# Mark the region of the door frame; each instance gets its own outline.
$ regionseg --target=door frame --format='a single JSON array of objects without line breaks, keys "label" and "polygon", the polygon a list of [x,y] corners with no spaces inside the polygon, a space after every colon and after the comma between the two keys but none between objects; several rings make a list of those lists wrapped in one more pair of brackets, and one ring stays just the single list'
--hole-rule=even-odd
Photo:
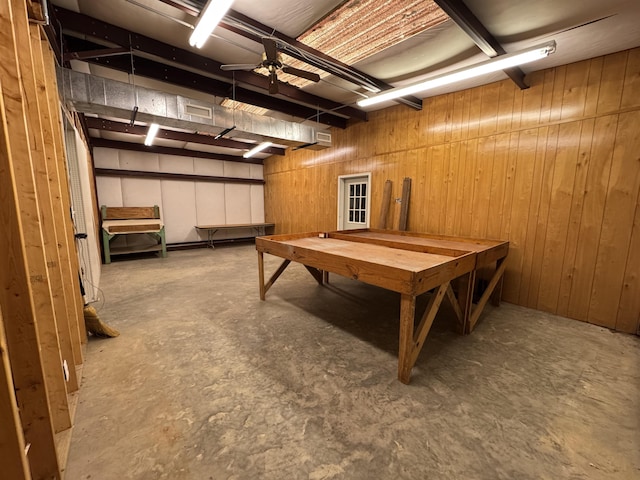
[{"label": "door frame", "polygon": [[370,228],[371,195],[371,172],[364,172],[362,173],[343,175],[338,176],[338,196],[337,219],[337,229],[342,231],[344,222],[344,204],[345,200],[344,195],[345,182],[349,179],[361,177],[365,177],[367,183],[366,206],[366,223],[364,228]]}]

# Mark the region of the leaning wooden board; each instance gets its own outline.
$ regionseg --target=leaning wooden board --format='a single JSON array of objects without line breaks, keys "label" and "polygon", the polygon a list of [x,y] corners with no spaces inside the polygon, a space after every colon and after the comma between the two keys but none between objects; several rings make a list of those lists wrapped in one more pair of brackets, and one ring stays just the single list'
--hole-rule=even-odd
[{"label": "leaning wooden board", "polygon": [[[255,241],[258,254],[260,297],[263,301],[267,292],[291,261],[302,263],[321,285],[327,282],[329,272],[388,289],[400,293],[400,333],[398,377],[401,382],[409,383],[412,369],[443,299],[448,297],[458,318],[458,330],[462,333],[471,333],[484,307],[491,297],[497,305],[499,300],[509,243],[503,241],[472,239],[386,230],[363,229],[331,232],[317,232],[259,237]],[[494,267],[494,273],[476,306],[472,303],[477,269]],[[266,283],[264,276],[264,253],[284,258],[283,262]],[[416,327],[415,320],[416,297],[428,291],[433,291],[425,311]],[[450,283],[455,280],[457,284],[457,293]]]}]

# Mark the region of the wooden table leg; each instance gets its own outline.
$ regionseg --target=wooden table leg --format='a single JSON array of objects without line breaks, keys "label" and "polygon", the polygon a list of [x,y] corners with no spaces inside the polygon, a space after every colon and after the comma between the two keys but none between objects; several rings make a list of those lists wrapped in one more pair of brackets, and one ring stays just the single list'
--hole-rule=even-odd
[{"label": "wooden table leg", "polygon": [[264,301],[265,299],[265,293],[264,270],[264,255],[262,251],[258,251],[258,263],[259,277],[259,281],[260,299]]},{"label": "wooden table leg", "polygon": [[449,282],[446,282],[437,288],[431,295],[427,306],[417,326],[415,326],[415,313],[416,297],[411,295],[402,295],[401,300],[400,325],[400,337],[399,360],[398,374],[399,380],[403,383],[408,384],[410,380],[411,371],[416,362],[428,334],[442,302],[449,287]]},{"label": "wooden table leg", "polygon": [[[491,297],[491,301],[492,305],[499,307],[502,293],[504,275],[501,275],[499,280],[495,288],[492,293]],[[507,258],[505,257],[497,260],[496,267],[496,271],[498,271],[505,260]]]},{"label": "wooden table leg", "polygon": [[476,271],[474,270],[459,278],[459,283],[458,300],[460,308],[463,313],[463,329],[462,334],[466,334],[470,333],[470,321],[473,304],[473,294],[476,275]]},{"label": "wooden table leg", "polygon": [[399,344],[398,379],[405,384],[409,384],[411,372],[413,365],[412,358],[414,335],[414,325],[416,297],[408,294],[402,294],[400,304],[400,321]]},{"label": "wooden table leg", "polygon": [[264,254],[262,251],[258,251],[259,282],[260,292],[260,299],[265,300],[266,293],[284,271],[290,263],[292,261],[285,259],[268,281],[265,284],[264,275]]}]

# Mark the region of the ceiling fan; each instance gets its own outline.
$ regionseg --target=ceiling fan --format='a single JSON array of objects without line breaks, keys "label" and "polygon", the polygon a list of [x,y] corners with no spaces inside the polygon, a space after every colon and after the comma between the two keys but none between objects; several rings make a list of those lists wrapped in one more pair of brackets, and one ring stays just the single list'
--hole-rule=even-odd
[{"label": "ceiling fan", "polygon": [[248,71],[263,67],[267,69],[269,73],[269,80],[268,89],[270,94],[278,94],[277,72],[281,71],[285,73],[297,76],[317,83],[321,79],[318,74],[289,66],[283,63],[281,59],[281,54],[278,52],[275,38],[263,37],[262,41],[264,48],[264,52],[262,55],[262,61],[258,65],[252,64],[233,64],[221,65],[221,70],[227,71],[240,70],[244,70]]}]

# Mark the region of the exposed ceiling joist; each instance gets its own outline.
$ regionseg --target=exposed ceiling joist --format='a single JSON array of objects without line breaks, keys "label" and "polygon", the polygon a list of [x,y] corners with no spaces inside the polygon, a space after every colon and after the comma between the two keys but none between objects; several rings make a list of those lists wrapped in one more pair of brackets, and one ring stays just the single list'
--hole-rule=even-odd
[{"label": "exposed ceiling joist", "polygon": [[[136,51],[196,70],[220,77],[236,80],[249,85],[263,89],[267,86],[268,79],[261,75],[250,72],[225,72],[220,69],[221,63],[190,51],[181,49],[79,13],[56,7],[54,11],[57,19],[61,22],[65,31],[87,36],[107,43],[111,45],[115,44],[124,47],[129,47]],[[324,111],[337,111],[341,115],[360,120],[366,120],[366,113],[362,110],[307,93],[289,84],[281,83],[279,87],[280,95],[290,98],[293,102],[279,101],[289,103],[289,109],[285,113],[304,118],[315,117],[315,109],[309,114],[298,102],[314,106],[320,110],[320,122],[328,125],[339,126],[336,121],[331,122],[323,121],[323,117],[331,116]],[[255,95],[266,97],[261,103],[270,103],[268,99],[274,97],[255,92]],[[204,75],[200,76],[211,81],[216,81]],[[297,108],[301,109],[300,113],[293,113]],[[277,108],[272,109],[282,111]]]},{"label": "exposed ceiling joist", "polygon": [[[345,80],[354,83],[354,76],[359,77],[365,82],[382,90],[393,88],[393,86],[325,54],[279,31],[261,23],[231,8],[220,23],[220,27],[228,30],[258,43],[262,42],[262,37],[267,36],[278,39],[294,48],[285,48],[280,50],[290,56]],[[416,97],[409,96],[398,99],[398,101],[418,110],[422,109],[422,101]],[[170,0],[159,0],[193,15],[197,16],[199,12],[185,8]],[[312,57],[317,57],[322,60],[334,64],[337,68],[327,68],[327,63],[315,61]],[[244,25],[250,28],[242,28],[238,25]]]},{"label": "exposed ceiling joist", "polygon": [[[434,0],[434,1],[474,42],[484,53],[490,57],[495,57],[507,53],[500,44],[466,5],[462,0]],[[503,70],[514,82],[519,88],[523,89],[530,88],[524,80],[525,74],[518,66]]]},{"label": "exposed ceiling joist", "polygon": [[[210,77],[141,57],[136,57],[134,63],[136,76],[146,77],[220,97],[232,97],[231,85]],[[286,101],[274,96],[261,94],[252,90],[235,87],[235,99],[239,101],[301,118],[312,118],[323,124],[340,128],[346,128],[347,122],[346,118],[320,111],[320,116],[316,109]],[[129,58],[123,57],[110,57],[106,58],[93,58],[86,60],[90,63],[100,65],[124,72],[131,73],[131,62]],[[82,45],[92,49],[96,44],[71,37],[65,37],[66,43],[81,51]]]},{"label": "exposed ceiling joist", "polygon": [[[225,17],[251,26],[267,33],[271,36],[281,40],[295,48],[286,48],[282,50],[287,54],[292,57],[326,71],[334,75],[347,81],[353,82],[353,78],[342,71],[352,72],[356,75],[364,78],[381,90],[386,90],[394,87],[385,82],[360,71],[306,45],[253,19],[231,9]],[[222,27],[253,40],[257,42],[261,42],[261,36],[236,27],[223,20],[221,24]],[[409,96],[398,99],[398,101],[418,110],[422,109],[422,100],[412,96]],[[299,50],[335,64],[340,68],[332,69],[328,70],[324,63],[316,62],[312,57],[299,53]]]},{"label": "exposed ceiling joist", "polygon": [[77,52],[68,52],[63,55],[63,61],[67,62],[71,60],[85,60],[95,58],[100,58],[125,54],[131,53],[128,48],[120,47],[118,48],[102,48],[93,50],[89,50]]},{"label": "exposed ceiling joist", "polygon": [[[161,139],[174,140],[183,142],[208,145],[228,148],[249,150],[255,146],[255,144],[237,141],[232,139],[221,138],[216,140],[213,136],[194,133],[183,132],[160,128],[155,138]],[[129,134],[143,136],[147,135],[148,127],[139,125],[131,125],[126,123],[85,116],[86,124],[88,128],[97,130]],[[262,152],[274,155],[285,155],[285,149],[271,146]]]},{"label": "exposed ceiling joist", "polygon": [[254,157],[246,159],[240,156],[227,155],[179,148],[160,146],[146,146],[142,144],[96,138],[91,138],[91,146],[95,148],[100,148],[98,147],[133,151],[160,154],[209,159],[261,165],[263,165],[263,159]]}]

